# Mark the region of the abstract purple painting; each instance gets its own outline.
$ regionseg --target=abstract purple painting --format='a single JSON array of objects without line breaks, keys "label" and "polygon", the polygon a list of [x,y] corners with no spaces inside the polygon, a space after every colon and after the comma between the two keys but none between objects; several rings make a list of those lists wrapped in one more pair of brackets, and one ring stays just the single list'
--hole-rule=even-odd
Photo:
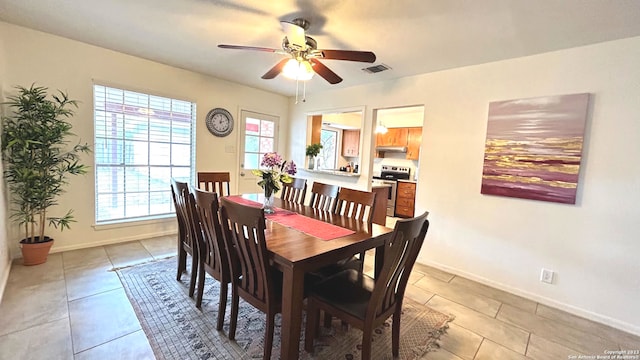
[{"label": "abstract purple painting", "polygon": [[589,94],[585,93],[493,102],[489,104],[489,110],[481,193],[570,204],[575,204],[585,125],[588,108]]}]

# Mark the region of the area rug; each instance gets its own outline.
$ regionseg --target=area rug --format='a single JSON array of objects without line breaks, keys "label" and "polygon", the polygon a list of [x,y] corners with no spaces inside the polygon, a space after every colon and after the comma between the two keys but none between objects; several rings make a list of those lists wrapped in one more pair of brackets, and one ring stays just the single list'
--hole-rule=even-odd
[{"label": "area rug", "polygon": [[[194,299],[187,297],[189,274],[184,274],[181,281],[176,281],[176,257],[117,270],[129,298],[157,359],[262,359],[265,315],[240,299],[238,322],[235,342],[228,339],[231,288],[223,331],[216,331],[215,326],[217,317],[219,282],[207,276],[201,310],[196,308]],[[418,359],[427,352],[438,347],[437,341],[445,332],[452,317],[405,298],[402,317],[400,341],[400,359]],[[354,328],[344,328],[337,320],[331,329],[322,328],[320,336],[315,340],[314,355],[304,351],[304,330],[300,335],[300,359],[360,359],[362,332]],[[391,318],[386,323],[375,330],[372,348],[375,359],[392,359],[391,348]],[[280,359],[280,315],[277,315],[272,354],[272,359]]]}]

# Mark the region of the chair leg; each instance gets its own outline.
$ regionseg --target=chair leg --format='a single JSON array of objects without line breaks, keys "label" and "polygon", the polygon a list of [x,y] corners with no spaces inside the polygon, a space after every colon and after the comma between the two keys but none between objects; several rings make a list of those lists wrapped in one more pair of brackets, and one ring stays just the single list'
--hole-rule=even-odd
[{"label": "chair leg", "polygon": [[401,310],[396,310],[394,313],[392,321],[392,353],[394,357],[397,357],[399,353],[399,343],[401,315]]},{"label": "chair leg", "polygon": [[234,340],[235,339],[235,335],[237,323],[238,310],[239,302],[239,297],[237,293],[237,291],[234,286],[232,289],[232,301],[230,325],[229,334],[228,336],[230,340]]},{"label": "chair leg", "polygon": [[198,264],[199,260],[197,255],[194,250],[194,255],[193,253],[192,257],[191,276],[189,290],[189,297],[193,297],[195,290],[195,286],[196,284]]},{"label": "chair leg", "polygon": [[264,351],[263,360],[269,360],[271,357],[272,347],[273,343],[274,329],[275,317],[275,313],[272,312],[271,314],[267,314],[267,322],[265,332],[264,347]]},{"label": "chair leg", "polygon": [[[313,346],[314,340],[316,336],[316,332],[318,328],[320,310],[314,307],[310,300],[308,304],[307,311],[307,316],[305,330],[305,351],[313,354]],[[326,319],[326,312],[325,317]]]},{"label": "chair leg", "polygon": [[220,285],[219,304],[217,324],[216,328],[218,331],[222,330],[223,326],[226,308],[227,298],[228,287],[228,283],[222,283],[221,281]]},{"label": "chair leg", "polygon": [[325,311],[324,314],[324,327],[330,329],[332,325],[332,315],[329,313]]},{"label": "chair leg", "polygon": [[201,309],[201,305],[204,291],[204,285],[205,281],[206,273],[204,270],[204,263],[201,261],[199,261],[198,270],[198,282],[197,289],[198,291],[196,299],[196,307]]},{"label": "chair leg", "polygon": [[186,270],[186,252],[182,246],[182,245],[179,241],[178,250],[178,261],[177,270],[176,281],[180,281],[182,273]]},{"label": "chair leg", "polygon": [[362,360],[370,360],[371,358],[371,351],[372,333],[373,329],[369,328],[363,330],[362,349]]}]

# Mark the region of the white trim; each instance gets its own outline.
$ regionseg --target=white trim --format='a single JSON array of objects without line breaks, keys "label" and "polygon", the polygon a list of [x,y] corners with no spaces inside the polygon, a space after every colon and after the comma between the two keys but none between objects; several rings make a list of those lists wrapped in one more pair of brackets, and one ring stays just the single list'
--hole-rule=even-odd
[{"label": "white trim", "polygon": [[98,224],[91,225],[97,231],[107,230],[137,226],[141,226],[153,224],[162,223],[173,222],[176,218],[175,214],[166,215],[160,216],[153,218],[147,218],[143,220],[127,220],[107,222]]},{"label": "white trim", "polygon": [[571,314],[633,334],[640,336],[640,327],[623,321],[599,314],[562,302],[558,301],[510,286],[470,273],[436,262],[428,261],[430,262],[418,262],[433,267],[449,273],[467,278],[488,286],[537,302],[541,304],[565,311]]},{"label": "white trim", "polygon": [[0,278],[0,305],[2,302],[3,296],[6,289],[6,285],[8,284],[9,273],[10,273],[12,263],[12,259],[9,260],[6,267],[2,273],[3,274],[5,274],[1,280]]},{"label": "white trim", "polygon": [[122,243],[139,240],[143,240],[158,237],[172,235],[177,235],[177,230],[166,230],[168,231],[157,232],[118,238],[114,238],[106,240],[94,242],[73,245],[61,246],[53,246],[50,253],[56,253],[61,252],[95,247],[114,244]]}]

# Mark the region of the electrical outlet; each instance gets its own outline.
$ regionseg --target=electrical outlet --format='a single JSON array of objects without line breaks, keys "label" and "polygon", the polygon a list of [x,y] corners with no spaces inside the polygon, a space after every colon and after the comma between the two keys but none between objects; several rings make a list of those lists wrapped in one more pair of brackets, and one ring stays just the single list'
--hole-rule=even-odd
[{"label": "electrical outlet", "polygon": [[542,268],[540,276],[540,281],[545,283],[552,284],[554,279],[554,271]]}]

